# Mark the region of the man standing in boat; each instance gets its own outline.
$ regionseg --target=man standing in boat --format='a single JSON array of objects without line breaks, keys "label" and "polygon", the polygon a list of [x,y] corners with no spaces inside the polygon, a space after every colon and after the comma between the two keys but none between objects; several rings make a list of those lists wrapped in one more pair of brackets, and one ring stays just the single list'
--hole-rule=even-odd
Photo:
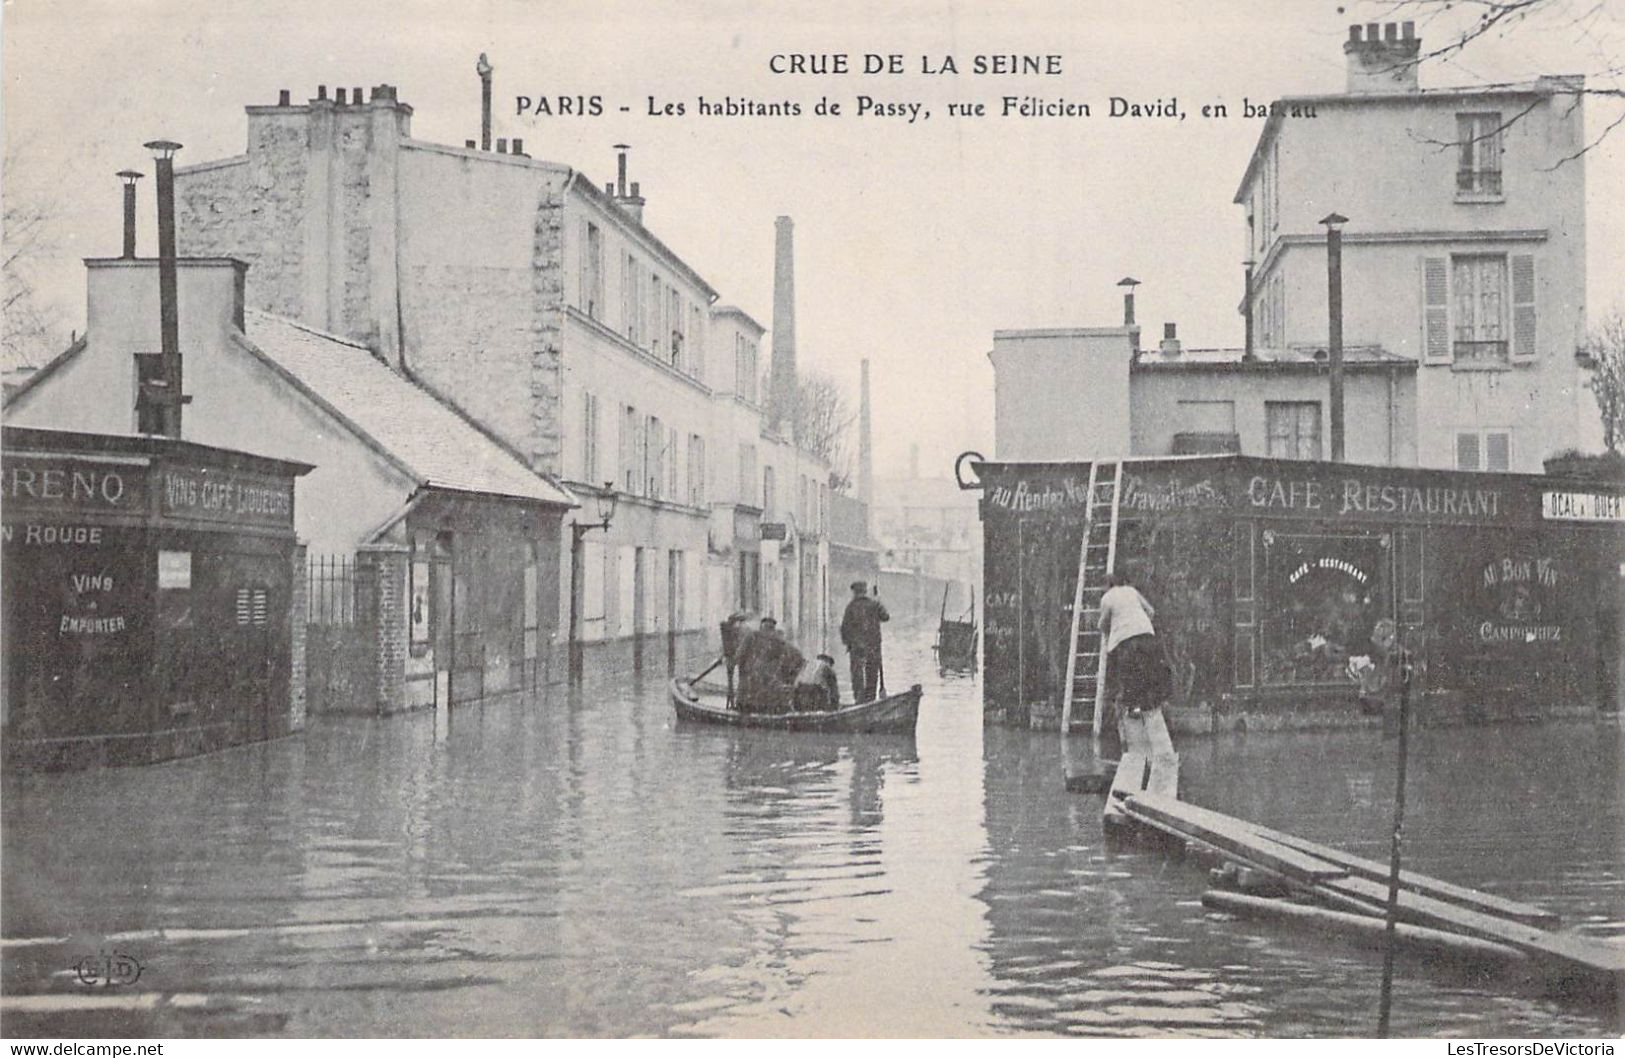
[{"label": "man standing in boat", "polygon": [[850,584],[853,595],[844,612],[840,629],[841,639],[849,654],[851,681],[855,701],[861,703],[875,700],[882,658],[882,623],[889,621],[889,613],[879,600],[868,595],[866,582],[857,581]]}]

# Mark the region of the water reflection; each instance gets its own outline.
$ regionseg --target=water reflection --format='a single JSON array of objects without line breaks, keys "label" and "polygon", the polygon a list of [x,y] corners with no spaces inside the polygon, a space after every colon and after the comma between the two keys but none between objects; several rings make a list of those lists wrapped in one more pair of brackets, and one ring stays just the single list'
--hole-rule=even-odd
[{"label": "water reflection", "polygon": [[[1055,736],[982,727],[976,683],[929,681],[916,737],[865,739],[675,727],[661,680],[650,677],[532,704],[465,706],[446,716],[324,722],[302,737],[159,767],[86,776],[8,777],[4,793],[3,1027],[9,1033],[380,1035],[506,1034],[659,1035],[1367,1035],[1374,1021],[1377,961],[1370,951],[1208,913],[1198,903],[1206,874],[1149,849],[1106,845],[1097,799],[1063,792],[1064,750]],[[1625,931],[1618,729],[1558,726],[1420,732],[1413,763],[1411,861],[1431,873],[1550,906],[1601,936]],[[1391,808],[1392,743],[1360,734],[1184,740],[1184,789],[1195,802],[1381,857]],[[1612,1014],[1466,975],[1442,976],[1415,962],[1402,965],[1395,1022],[1402,1033],[1476,1036],[1593,1034],[1609,1030]],[[101,946],[132,953],[148,967],[132,992],[87,996],[66,967]],[[894,645],[888,669],[933,672],[924,636]]]}]

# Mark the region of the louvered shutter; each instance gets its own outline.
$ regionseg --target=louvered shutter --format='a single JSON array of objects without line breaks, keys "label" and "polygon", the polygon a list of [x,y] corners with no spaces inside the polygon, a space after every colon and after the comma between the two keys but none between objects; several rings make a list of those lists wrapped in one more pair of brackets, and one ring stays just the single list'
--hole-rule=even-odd
[{"label": "louvered shutter", "polygon": [[1512,298],[1512,336],[1511,354],[1514,360],[1532,360],[1537,356],[1535,298],[1535,268],[1533,255],[1512,255],[1510,259]]},{"label": "louvered shutter", "polygon": [[1449,291],[1448,287],[1449,263],[1446,257],[1428,257],[1421,260],[1421,275],[1423,318],[1422,350],[1424,359],[1430,362],[1448,362],[1451,358],[1451,347],[1449,327]]},{"label": "louvered shutter", "polygon": [[1490,471],[1506,471],[1510,469],[1510,438],[1507,432],[1490,432],[1485,435],[1485,462],[1484,469]]},{"label": "louvered shutter", "polygon": [[1456,462],[1458,470],[1473,471],[1480,469],[1479,454],[1479,438],[1476,432],[1463,432],[1457,434],[1456,443]]}]

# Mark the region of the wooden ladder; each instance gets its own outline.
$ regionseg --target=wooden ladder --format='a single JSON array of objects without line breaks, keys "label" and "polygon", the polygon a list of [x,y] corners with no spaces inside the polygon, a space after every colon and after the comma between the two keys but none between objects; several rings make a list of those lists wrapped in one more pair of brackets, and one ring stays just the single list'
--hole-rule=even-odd
[{"label": "wooden ladder", "polygon": [[1106,662],[1096,621],[1107,575],[1114,570],[1122,464],[1117,461],[1097,461],[1091,464],[1086,495],[1085,520],[1071,618],[1071,635],[1062,714],[1063,733],[1086,725],[1098,735],[1103,712]]}]

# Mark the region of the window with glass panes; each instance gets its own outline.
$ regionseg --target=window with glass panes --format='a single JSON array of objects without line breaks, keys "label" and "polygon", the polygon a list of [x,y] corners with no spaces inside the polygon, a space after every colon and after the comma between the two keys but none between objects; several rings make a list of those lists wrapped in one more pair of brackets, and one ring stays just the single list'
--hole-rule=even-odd
[{"label": "window with glass panes", "polygon": [[1272,458],[1297,459],[1321,459],[1321,405],[1317,402],[1266,402],[1267,455]]}]

